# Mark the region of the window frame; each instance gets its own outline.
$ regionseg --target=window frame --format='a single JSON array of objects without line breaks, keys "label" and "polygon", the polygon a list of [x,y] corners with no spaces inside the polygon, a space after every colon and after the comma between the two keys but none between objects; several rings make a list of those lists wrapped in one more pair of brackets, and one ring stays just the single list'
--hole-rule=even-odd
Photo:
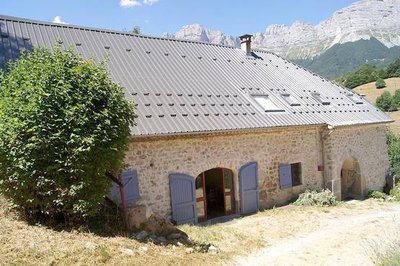
[{"label": "window frame", "polygon": [[301,106],[300,102],[295,99],[291,94],[287,93],[282,93],[281,96],[285,102],[291,106],[292,107]]},{"label": "window frame", "polygon": [[[300,186],[303,184],[302,171],[302,163],[300,162],[296,162],[294,163],[280,163],[278,169],[279,186],[281,190],[295,187]],[[289,167],[290,168],[290,172],[288,172]],[[284,183],[284,182],[286,178],[286,183]],[[290,178],[290,180],[287,179]]]},{"label": "window frame", "polygon": [[315,99],[323,105],[330,105],[331,103],[327,97],[325,101],[325,98],[324,100],[322,94],[318,92],[314,92],[310,94],[313,96],[314,100]]},{"label": "window frame", "polygon": [[354,93],[350,93],[350,92],[345,95],[353,102],[358,105],[360,105],[364,103],[362,100],[362,97],[361,96],[357,97],[358,95]]},{"label": "window frame", "polygon": [[[285,112],[285,109],[279,106],[276,102],[272,101],[272,100],[269,94],[251,94],[251,97],[252,99],[264,112],[269,113],[281,112]],[[266,109],[264,105],[257,100],[259,98],[263,98],[269,101],[269,103],[276,107],[272,109]]]}]

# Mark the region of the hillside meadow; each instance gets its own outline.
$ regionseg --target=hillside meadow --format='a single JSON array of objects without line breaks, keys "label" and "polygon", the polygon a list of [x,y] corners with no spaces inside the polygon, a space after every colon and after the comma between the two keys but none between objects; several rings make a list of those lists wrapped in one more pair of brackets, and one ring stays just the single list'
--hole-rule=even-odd
[{"label": "hillside meadow", "polygon": [[[365,95],[365,99],[369,101],[371,103],[375,105],[376,99],[385,91],[387,91],[394,95],[395,91],[399,89],[400,89],[400,78],[390,78],[385,80],[386,84],[386,87],[382,89],[376,89],[375,84],[375,82],[373,82],[356,87],[354,90],[355,91],[360,94]],[[400,110],[398,111],[386,113],[395,121],[389,125],[390,129],[397,133],[400,133]]]}]

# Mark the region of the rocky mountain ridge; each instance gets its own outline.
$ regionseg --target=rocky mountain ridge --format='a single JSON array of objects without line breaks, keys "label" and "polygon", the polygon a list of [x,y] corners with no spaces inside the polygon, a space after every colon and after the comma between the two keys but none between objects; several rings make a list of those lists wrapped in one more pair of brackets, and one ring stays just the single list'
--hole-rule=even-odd
[{"label": "rocky mountain ridge", "polygon": [[[289,59],[309,59],[322,54],[336,44],[341,44],[374,38],[389,48],[396,46],[400,46],[400,0],[363,0],[354,3],[347,7],[337,11],[328,19],[321,22],[317,25],[298,21],[294,23],[290,26],[286,25],[269,25],[264,32],[253,33],[253,47],[263,49],[269,50]],[[213,43],[218,44],[238,47],[240,43],[237,37],[226,35],[220,31],[210,30],[203,27],[198,24],[193,24],[182,27],[175,35],[170,34],[166,36],[168,37]]]}]

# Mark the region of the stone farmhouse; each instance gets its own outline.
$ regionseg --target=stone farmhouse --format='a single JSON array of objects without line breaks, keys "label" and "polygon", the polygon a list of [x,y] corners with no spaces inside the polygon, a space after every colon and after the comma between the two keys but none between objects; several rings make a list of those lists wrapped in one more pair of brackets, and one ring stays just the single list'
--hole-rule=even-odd
[{"label": "stone farmhouse", "polygon": [[127,98],[134,100],[137,110],[137,125],[131,129],[130,149],[126,156],[127,169],[121,174],[131,181],[125,188],[129,206],[142,206],[177,223],[195,223],[223,216],[247,214],[266,208],[284,204],[307,189],[330,189],[338,198],[361,197],[369,190],[381,190],[385,184],[388,162],[386,139],[386,126],[391,119],[356,93],[319,76],[270,52],[251,49],[251,35],[241,36],[242,49],[204,43],[137,35],[109,30],[42,22],[0,15],[0,68],[8,61],[17,59],[21,50],[30,51],[35,47],[53,47],[57,43],[63,47],[72,47],[85,57],[95,56],[98,60],[108,57],[108,68],[113,79],[124,86]]}]

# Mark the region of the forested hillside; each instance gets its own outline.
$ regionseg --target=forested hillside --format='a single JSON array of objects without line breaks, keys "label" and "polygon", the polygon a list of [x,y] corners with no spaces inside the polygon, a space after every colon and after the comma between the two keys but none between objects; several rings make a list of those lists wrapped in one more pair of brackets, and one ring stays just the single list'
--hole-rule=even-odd
[{"label": "forested hillside", "polygon": [[[400,58],[392,63],[385,67],[378,67],[374,65],[369,64],[365,64],[350,72],[336,79],[340,83],[346,87],[352,89],[358,86],[372,82],[375,82],[381,79],[385,79],[389,78],[400,77]],[[382,89],[385,86],[381,86]]]},{"label": "forested hillside", "polygon": [[295,60],[296,63],[309,69],[327,78],[335,78],[355,69],[359,66],[365,64],[369,64],[373,66],[381,67],[386,66],[395,60],[400,57],[400,47],[396,46],[391,48],[388,48],[376,39],[373,38],[369,40],[361,40],[354,42],[350,42],[342,44],[336,44],[324,53],[311,59]]}]

